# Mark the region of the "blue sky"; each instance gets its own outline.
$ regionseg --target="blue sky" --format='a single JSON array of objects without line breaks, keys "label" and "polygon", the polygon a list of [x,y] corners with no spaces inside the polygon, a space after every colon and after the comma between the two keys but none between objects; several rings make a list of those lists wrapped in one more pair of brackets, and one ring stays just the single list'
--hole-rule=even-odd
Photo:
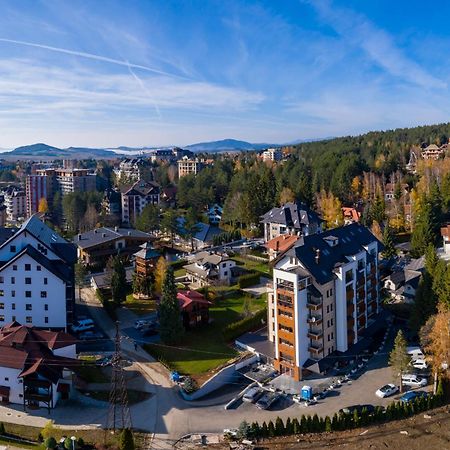
[{"label": "blue sky", "polygon": [[81,1],[0,0],[0,148],[10,148],[35,142],[44,142],[58,146],[89,146],[94,147],[179,145],[231,137],[256,142],[282,143],[297,139],[356,134],[366,131],[449,121],[450,30],[446,22],[450,12],[450,1],[389,0],[289,0],[257,1],[173,0]]}]

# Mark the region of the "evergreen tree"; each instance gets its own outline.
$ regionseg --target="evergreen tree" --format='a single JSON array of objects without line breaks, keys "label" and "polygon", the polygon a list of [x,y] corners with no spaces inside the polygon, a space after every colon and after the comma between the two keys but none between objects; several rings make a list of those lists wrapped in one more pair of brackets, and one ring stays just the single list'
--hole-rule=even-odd
[{"label": "evergreen tree", "polygon": [[57,442],[55,438],[53,437],[49,437],[44,441],[44,445],[46,449],[50,449],[52,450],[57,448]]},{"label": "evergreen tree", "polygon": [[384,258],[388,259],[392,258],[396,256],[397,252],[395,248],[394,240],[392,230],[388,223],[385,227],[383,231],[383,241],[384,249],[382,255]]},{"label": "evergreen tree", "polygon": [[285,433],[286,435],[290,435],[293,434],[293,430],[292,423],[290,417],[288,417],[286,421],[285,428]]},{"label": "evergreen tree", "polygon": [[320,432],[320,423],[319,418],[317,414],[314,414],[311,420],[311,426],[310,431],[316,432]]},{"label": "evergreen tree", "polygon": [[119,450],[133,450],[135,449],[135,445],[133,435],[130,429],[127,428],[122,430],[121,434],[119,436]]},{"label": "evergreen tree", "polygon": [[246,439],[250,436],[251,430],[250,426],[247,421],[245,421],[245,420],[241,422],[238,428],[238,433],[237,431],[238,438],[242,439]]},{"label": "evergreen tree", "polygon": [[407,352],[407,344],[405,339],[401,330],[399,330],[396,337],[394,342],[394,346],[389,356],[389,364],[393,367],[394,376],[399,378],[400,384],[400,392],[403,392],[402,376],[408,367],[411,359]]},{"label": "evergreen tree", "polygon": [[302,414],[300,422],[300,433],[306,433],[309,431],[308,428],[308,421],[304,414],[303,416]]},{"label": "evergreen tree", "polygon": [[181,338],[184,333],[180,308],[178,300],[174,277],[173,269],[170,265],[166,272],[162,287],[162,295],[159,307],[160,333],[161,339],[165,344],[172,344],[180,341]]},{"label": "evergreen tree", "polygon": [[118,306],[126,300],[127,287],[126,274],[125,267],[121,257],[117,255],[118,256],[113,257],[112,263],[111,286],[112,301],[114,305]]},{"label": "evergreen tree", "polygon": [[274,437],[276,434],[274,425],[272,421],[270,420],[268,424],[268,437]]},{"label": "evergreen tree", "polygon": [[331,432],[333,428],[332,427],[332,422],[329,416],[327,415],[325,419],[325,432]]},{"label": "evergreen tree", "polygon": [[268,437],[268,427],[265,421],[264,421],[261,427],[260,432],[261,437],[265,438]]},{"label": "evergreen tree", "polygon": [[294,418],[292,422],[292,430],[293,434],[299,434],[300,432],[300,425],[297,418]]},{"label": "evergreen tree", "polygon": [[280,417],[277,417],[275,423],[275,432],[276,436],[280,436],[284,435],[285,429],[283,421]]}]

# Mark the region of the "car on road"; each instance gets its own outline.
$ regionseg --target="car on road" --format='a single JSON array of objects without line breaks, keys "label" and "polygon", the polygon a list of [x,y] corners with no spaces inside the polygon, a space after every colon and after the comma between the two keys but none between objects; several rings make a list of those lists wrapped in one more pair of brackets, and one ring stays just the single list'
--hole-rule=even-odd
[{"label": "car on road", "polygon": [[411,361],[410,365],[416,369],[423,370],[424,370],[428,369],[428,365],[425,359],[418,359],[416,360]]},{"label": "car on road", "polygon": [[425,356],[421,348],[417,346],[409,346],[411,347],[407,347],[407,352],[413,361],[419,359],[425,359]]},{"label": "car on road", "polygon": [[78,339],[81,340],[100,340],[104,338],[103,333],[97,331],[89,330],[79,334]]},{"label": "car on road", "polygon": [[78,320],[71,328],[73,332],[78,333],[86,331],[95,328],[95,324],[93,320],[91,319],[81,319],[83,320]]},{"label": "car on road", "polygon": [[140,330],[154,323],[154,321],[149,319],[140,319],[135,321],[134,327],[136,330]]},{"label": "car on road", "polygon": [[260,409],[266,410],[267,409],[280,399],[281,395],[279,393],[275,392],[266,392],[256,403],[256,407]]},{"label": "car on road", "polygon": [[428,396],[427,392],[423,391],[409,391],[400,397],[399,401],[406,403],[412,402],[418,398],[425,398]]},{"label": "car on road", "polygon": [[246,402],[254,403],[263,395],[264,391],[264,390],[260,388],[255,386],[246,391],[242,398],[243,401]]},{"label": "car on road", "polygon": [[405,374],[401,376],[402,380],[402,384],[406,386],[413,387],[423,387],[427,385],[428,384],[428,380],[426,377],[422,377],[414,374]]},{"label": "car on road", "polygon": [[391,396],[397,393],[399,390],[398,386],[397,386],[393,384],[386,384],[376,391],[376,396],[383,398]]},{"label": "car on road", "polygon": [[364,409],[366,410],[368,414],[373,414],[375,410],[374,406],[370,404],[363,404],[361,405],[357,404],[359,405],[354,405],[346,407],[343,408],[338,411],[340,414],[354,414],[355,410],[359,414],[361,414]]},{"label": "car on road", "polygon": [[97,366],[104,367],[111,365],[111,363],[113,355],[107,355],[109,356],[105,356],[97,360],[95,363]]}]

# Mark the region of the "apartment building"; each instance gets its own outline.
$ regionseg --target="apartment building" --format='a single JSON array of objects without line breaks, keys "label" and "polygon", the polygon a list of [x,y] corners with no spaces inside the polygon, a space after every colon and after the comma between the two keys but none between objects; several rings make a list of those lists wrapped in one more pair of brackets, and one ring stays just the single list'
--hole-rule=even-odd
[{"label": "apartment building", "polygon": [[41,174],[36,174],[28,175],[26,179],[26,213],[28,217],[37,212],[38,212],[41,199],[45,198],[49,204],[53,198],[54,184],[54,170],[41,170]]},{"label": "apartment building", "polygon": [[178,160],[178,174],[179,178],[191,174],[196,174],[206,166],[203,161],[197,158],[189,158],[188,156],[184,156],[181,160]]},{"label": "apartment building", "polygon": [[302,370],[321,371],[321,360],[335,352],[345,352],[361,340],[365,329],[376,320],[376,315],[379,311],[380,296],[379,290],[378,255],[381,250],[381,245],[368,229],[358,223],[355,223],[319,234],[304,236],[296,245],[278,258],[274,264],[273,279],[274,293],[268,296],[268,325],[269,338],[275,345],[275,368],[282,373],[287,373],[296,380],[302,380]]},{"label": "apartment building", "polygon": [[304,236],[322,232],[323,220],[315,212],[308,208],[305,204],[297,202],[289,202],[282,206],[273,208],[261,217],[261,222],[264,227],[264,235],[265,243],[281,235],[287,234],[291,235]]},{"label": "apartment building", "polygon": [[270,148],[265,151],[262,154],[263,161],[275,161],[273,162],[281,161],[283,158],[283,154],[281,149],[279,148]]},{"label": "apartment building", "polygon": [[120,179],[130,180],[130,182],[139,180],[143,174],[143,170],[148,164],[146,160],[142,158],[125,158],[119,163],[119,167],[114,170],[115,175]]},{"label": "apartment building", "polygon": [[7,323],[17,321],[28,326],[43,328],[66,329],[73,321],[74,306],[74,279],[73,266],[76,261],[76,248],[61,237],[40,220],[37,215],[33,215],[11,236],[0,245],[0,326]]},{"label": "apartment building", "polygon": [[26,217],[26,198],[25,191],[15,187],[8,187],[4,192],[4,204],[6,207],[6,216],[8,221],[15,222]]},{"label": "apartment building", "polygon": [[144,208],[149,204],[159,204],[160,200],[160,188],[158,184],[154,182],[148,182],[141,180],[139,180],[123,192],[121,197],[122,203],[122,222],[126,224],[134,223],[136,219],[141,213]]}]

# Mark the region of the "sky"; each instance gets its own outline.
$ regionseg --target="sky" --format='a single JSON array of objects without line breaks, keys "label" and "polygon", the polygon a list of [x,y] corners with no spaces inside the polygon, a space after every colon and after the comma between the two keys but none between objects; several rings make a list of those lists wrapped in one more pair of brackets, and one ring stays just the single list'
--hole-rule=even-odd
[{"label": "sky", "polygon": [[312,139],[450,121],[450,29],[445,21],[450,14],[450,2],[414,0],[274,0],[270,1],[232,0],[0,0],[0,149],[41,142],[60,147],[77,146],[99,147],[185,145],[196,142],[232,138],[254,142],[285,143],[300,139]]}]

